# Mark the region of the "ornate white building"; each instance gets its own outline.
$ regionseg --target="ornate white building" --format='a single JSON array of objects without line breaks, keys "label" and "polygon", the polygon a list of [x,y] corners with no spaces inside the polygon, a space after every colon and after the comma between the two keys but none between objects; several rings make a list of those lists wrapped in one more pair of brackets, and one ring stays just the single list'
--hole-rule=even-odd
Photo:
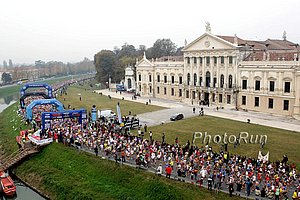
[{"label": "ornate white building", "polygon": [[164,59],[148,60],[145,55],[142,60],[136,62],[136,77],[137,91],[143,96],[147,96],[179,100],[194,104],[207,104],[211,106],[226,107],[248,110],[299,117],[300,113],[300,66],[298,45],[286,40],[274,40],[258,41],[244,40],[235,36],[218,36],[210,33],[210,28],[208,25],[206,33],[184,47],[183,51],[184,55],[180,58],[169,57]]}]

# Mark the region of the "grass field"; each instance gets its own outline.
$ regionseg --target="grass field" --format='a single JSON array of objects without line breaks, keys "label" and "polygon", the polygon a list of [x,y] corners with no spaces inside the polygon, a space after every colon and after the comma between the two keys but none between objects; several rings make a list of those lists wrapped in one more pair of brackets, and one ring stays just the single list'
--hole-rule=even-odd
[{"label": "grass field", "polygon": [[[260,148],[260,144],[246,144],[243,142],[235,149],[232,143],[228,145],[228,151],[232,154],[244,155],[248,157],[253,157],[257,158],[258,152],[261,149],[264,155],[269,151],[270,153],[270,160],[274,161],[277,160],[281,160],[284,154],[288,155],[290,162],[295,162],[300,170],[300,133],[258,125],[241,122],[220,118],[209,116],[202,117],[195,117],[169,123],[162,126],[148,127],[148,131],[152,130],[154,139],[161,140],[162,133],[165,132],[165,138],[168,143],[173,143],[177,136],[181,144],[186,144],[188,140],[192,143],[193,135],[194,132],[200,132],[209,134],[213,136],[215,135],[219,135],[223,137],[226,132],[229,135],[234,135],[238,136],[240,132],[248,132],[250,139],[250,135],[267,135],[267,142],[263,149]],[[201,139],[196,139],[195,144],[200,147],[206,145],[206,142],[203,143],[203,138]],[[217,145],[212,142],[210,143],[214,150],[219,150],[221,145]],[[145,137],[149,137],[148,133]]]},{"label": "grass field", "polygon": [[[86,108],[89,112],[94,104],[98,110],[110,109],[116,112],[116,106],[119,101],[122,115],[128,115],[130,110],[132,115],[165,109],[162,107],[151,105],[147,105],[140,103],[118,99],[113,99],[115,98],[110,99],[106,96],[95,93],[92,92],[92,88],[89,89],[89,87],[85,85],[83,87],[75,85],[68,88],[67,95],[59,96],[58,99],[60,101],[64,104],[66,108],[71,104],[71,108],[77,108],[75,109]],[[79,100],[81,95],[82,101]]]},{"label": "grass field", "polygon": [[[16,174],[47,193],[53,199],[118,199],[175,199],[230,199],[229,195],[222,193],[217,194],[190,184],[169,180],[165,178],[155,176],[154,174],[123,165],[120,165],[108,160],[103,160],[92,155],[83,152],[79,152],[63,145],[54,143],[49,146],[39,153],[25,162],[15,170]],[[233,199],[239,199],[236,197]]]}]

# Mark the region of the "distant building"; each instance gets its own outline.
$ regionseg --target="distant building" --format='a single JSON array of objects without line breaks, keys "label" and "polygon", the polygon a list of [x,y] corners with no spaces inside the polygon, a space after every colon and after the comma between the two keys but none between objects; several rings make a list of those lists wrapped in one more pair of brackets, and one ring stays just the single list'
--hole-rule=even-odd
[{"label": "distant building", "polygon": [[135,84],[136,86],[135,81],[135,79],[133,67],[129,66],[125,69],[125,81],[124,86],[126,90],[136,89],[135,86],[136,88]]},{"label": "distant building", "polygon": [[281,40],[269,39],[265,41],[259,41],[245,40],[235,36],[219,36],[211,34],[209,28],[203,35],[184,47],[182,59],[170,57],[168,58],[147,60],[146,56],[136,63],[136,79],[137,91],[143,96],[147,96],[178,100],[194,104],[206,104],[214,106],[256,111],[284,115],[288,115],[296,117],[300,117],[300,74],[299,45],[289,41],[285,38]]}]

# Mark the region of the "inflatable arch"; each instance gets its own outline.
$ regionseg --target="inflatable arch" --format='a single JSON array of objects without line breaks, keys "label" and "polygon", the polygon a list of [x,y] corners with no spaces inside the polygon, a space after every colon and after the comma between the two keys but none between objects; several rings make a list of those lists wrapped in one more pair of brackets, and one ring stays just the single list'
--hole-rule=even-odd
[{"label": "inflatable arch", "polygon": [[30,83],[23,85],[20,90],[20,96],[22,97],[25,93],[28,88],[41,88],[41,87],[45,88],[48,92],[48,96],[49,98],[53,98],[52,91],[52,87],[49,85],[45,83]]},{"label": "inflatable arch", "polygon": [[31,121],[33,116],[32,115],[32,110],[36,105],[40,105],[51,104],[56,106],[58,111],[63,111],[64,109],[63,104],[56,99],[42,99],[40,100],[35,100],[30,103],[26,108],[26,118],[30,120]]},{"label": "inflatable arch", "polygon": [[43,96],[45,100],[46,99],[49,99],[49,96],[46,94],[42,92],[27,92],[29,93],[26,93],[22,96],[21,96],[20,100],[20,104],[21,108],[25,108],[25,102],[24,102],[27,97],[32,96]]},{"label": "inflatable arch", "polygon": [[55,119],[75,118],[78,118],[78,122],[81,126],[82,125],[82,121],[86,119],[86,111],[85,109],[82,109],[78,110],[66,110],[58,112],[43,112],[42,115],[42,130],[49,129],[47,128],[51,128],[51,121]]}]

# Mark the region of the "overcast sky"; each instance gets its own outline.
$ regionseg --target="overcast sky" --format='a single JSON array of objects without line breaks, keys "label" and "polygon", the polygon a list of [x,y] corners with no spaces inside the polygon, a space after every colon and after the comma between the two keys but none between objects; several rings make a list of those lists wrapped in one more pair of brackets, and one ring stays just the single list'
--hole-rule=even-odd
[{"label": "overcast sky", "polygon": [[184,45],[184,39],[190,42],[205,33],[205,22],[210,21],[213,35],[236,35],[244,39],[265,40],[269,38],[281,39],[284,29],[287,33],[287,39],[296,43],[300,43],[300,0],[252,0],[248,1],[234,0],[211,0],[207,1],[191,0],[150,0],[146,1],[140,0],[24,0],[0,0],[0,64],[4,60],[12,59],[14,63],[34,63],[35,60],[73,62],[79,61],[86,57],[93,59],[94,54],[103,49],[112,49],[116,46],[120,47],[125,43],[132,44],[137,48],[142,44],[150,48],[157,39],[169,38],[179,47]]}]

